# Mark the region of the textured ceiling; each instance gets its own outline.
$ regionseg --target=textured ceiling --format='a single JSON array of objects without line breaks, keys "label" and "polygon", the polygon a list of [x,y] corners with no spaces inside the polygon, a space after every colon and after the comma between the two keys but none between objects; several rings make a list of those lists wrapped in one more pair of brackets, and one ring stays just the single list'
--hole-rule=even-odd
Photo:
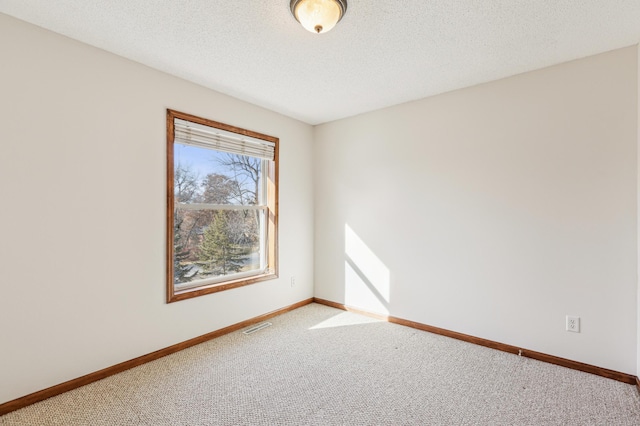
[{"label": "textured ceiling", "polygon": [[346,16],[330,33],[318,35],[307,32],[291,16],[288,0],[0,0],[0,11],[7,14],[216,90],[312,124],[317,124],[456,89],[635,44],[640,41],[640,0],[349,0]]}]

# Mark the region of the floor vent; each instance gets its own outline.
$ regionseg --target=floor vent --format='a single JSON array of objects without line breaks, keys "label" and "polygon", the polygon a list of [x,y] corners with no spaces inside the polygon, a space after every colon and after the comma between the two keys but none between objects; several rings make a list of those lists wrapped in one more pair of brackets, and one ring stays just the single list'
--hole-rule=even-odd
[{"label": "floor vent", "polygon": [[243,330],[243,334],[248,335],[256,332],[268,327],[272,325],[272,323],[268,322],[264,322],[255,325],[251,327],[244,331]]}]

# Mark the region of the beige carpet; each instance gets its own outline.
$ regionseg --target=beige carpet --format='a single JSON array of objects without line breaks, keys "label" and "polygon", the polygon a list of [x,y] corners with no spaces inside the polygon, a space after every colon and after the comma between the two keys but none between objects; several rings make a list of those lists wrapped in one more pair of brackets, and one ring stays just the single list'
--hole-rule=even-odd
[{"label": "beige carpet", "polygon": [[316,304],[312,304],[270,320],[274,325],[251,335],[236,332],[0,417],[0,425],[404,425],[640,425],[640,398],[634,386],[396,325],[382,322]]}]

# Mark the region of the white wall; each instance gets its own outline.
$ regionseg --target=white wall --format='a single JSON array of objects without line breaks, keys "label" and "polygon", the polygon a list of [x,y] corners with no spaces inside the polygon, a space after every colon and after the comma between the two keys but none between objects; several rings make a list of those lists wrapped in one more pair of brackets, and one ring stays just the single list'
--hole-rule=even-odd
[{"label": "white wall", "polygon": [[[0,403],[31,393],[311,297],[313,264],[312,127],[308,125],[212,91],[0,14],[0,114],[3,134],[0,144],[0,219],[4,226],[0,234],[0,268],[2,276],[0,307]],[[280,279],[171,304],[165,304],[165,121],[166,107],[280,137]],[[289,286],[291,274],[297,277],[295,288]]]},{"label": "white wall", "polygon": [[[637,48],[631,47],[498,81],[318,126],[315,135],[315,296],[350,305],[631,374],[636,374],[637,308]],[[564,332],[566,314],[582,317],[581,334]]]}]

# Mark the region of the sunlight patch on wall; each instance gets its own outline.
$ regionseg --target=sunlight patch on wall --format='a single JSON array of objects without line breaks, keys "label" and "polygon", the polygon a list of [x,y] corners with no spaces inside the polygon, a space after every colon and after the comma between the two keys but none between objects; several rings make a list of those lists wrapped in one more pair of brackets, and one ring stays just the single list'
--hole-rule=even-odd
[{"label": "sunlight patch on wall", "polygon": [[363,309],[372,312],[384,314],[389,314],[390,290],[390,271],[386,266],[352,229],[349,225],[345,223],[345,304]]}]

